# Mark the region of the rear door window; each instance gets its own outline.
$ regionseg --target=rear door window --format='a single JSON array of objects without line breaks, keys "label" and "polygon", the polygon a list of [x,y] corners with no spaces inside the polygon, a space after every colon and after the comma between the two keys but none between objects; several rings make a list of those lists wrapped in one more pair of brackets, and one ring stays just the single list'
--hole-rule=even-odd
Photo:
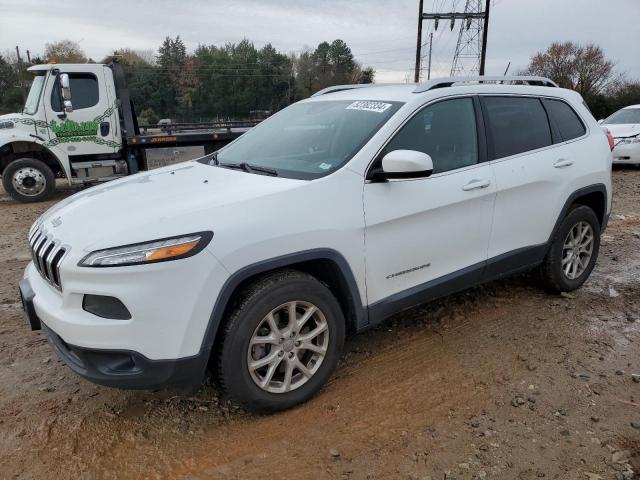
[{"label": "rear door window", "polygon": [[586,128],[575,111],[566,103],[560,100],[544,99],[543,102],[551,118],[555,123],[559,131],[563,141],[571,140],[580,137],[586,133]]},{"label": "rear door window", "polygon": [[488,127],[488,133],[490,137],[489,147],[489,159],[498,159],[552,145],[551,131],[547,115],[539,99],[530,97],[500,97],[488,96],[483,98]]}]

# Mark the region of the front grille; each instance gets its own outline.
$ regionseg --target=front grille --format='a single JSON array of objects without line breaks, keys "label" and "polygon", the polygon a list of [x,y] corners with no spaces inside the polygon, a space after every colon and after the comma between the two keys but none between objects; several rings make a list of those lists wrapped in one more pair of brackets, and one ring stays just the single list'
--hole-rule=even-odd
[{"label": "front grille", "polygon": [[68,250],[68,247],[62,246],[60,241],[55,239],[39,227],[32,232],[29,238],[31,253],[34,265],[42,277],[53,286],[58,289],[62,290],[59,268],[61,262]]}]

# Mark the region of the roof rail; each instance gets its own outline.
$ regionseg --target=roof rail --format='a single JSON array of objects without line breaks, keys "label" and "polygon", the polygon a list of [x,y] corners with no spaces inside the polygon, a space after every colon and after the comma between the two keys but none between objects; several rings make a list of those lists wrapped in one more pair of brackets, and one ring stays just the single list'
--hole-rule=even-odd
[{"label": "roof rail", "polygon": [[384,83],[380,84],[374,83],[369,83],[367,84],[350,84],[330,86],[320,90],[312,95],[310,96],[314,97],[330,93],[346,90],[361,88],[373,87],[380,86],[403,85],[407,85],[408,84],[392,83]]},{"label": "roof rail", "polygon": [[502,83],[509,82],[521,82],[530,85],[553,87],[559,87],[556,83],[547,78],[538,76],[469,76],[465,77],[452,77],[435,79],[419,84],[413,91],[413,93],[420,93],[434,89],[453,86],[454,84],[467,83],[490,83],[498,82]]}]

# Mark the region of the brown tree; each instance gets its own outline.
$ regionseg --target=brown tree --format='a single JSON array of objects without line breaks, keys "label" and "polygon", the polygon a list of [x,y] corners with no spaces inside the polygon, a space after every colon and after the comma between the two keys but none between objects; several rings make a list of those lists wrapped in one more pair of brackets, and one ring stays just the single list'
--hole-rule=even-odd
[{"label": "brown tree", "polygon": [[60,41],[46,44],[45,53],[45,58],[47,62],[66,63],[86,63],[88,59],[78,43],[70,40],[62,40]]},{"label": "brown tree", "polygon": [[568,88],[578,91],[583,97],[590,98],[601,93],[617,83],[621,78],[614,73],[615,63],[605,57],[604,53],[600,47],[594,44],[580,45],[570,42],[561,43],[556,41],[544,51],[536,53],[531,59],[527,70],[528,74],[548,77],[558,83],[561,87]]}]

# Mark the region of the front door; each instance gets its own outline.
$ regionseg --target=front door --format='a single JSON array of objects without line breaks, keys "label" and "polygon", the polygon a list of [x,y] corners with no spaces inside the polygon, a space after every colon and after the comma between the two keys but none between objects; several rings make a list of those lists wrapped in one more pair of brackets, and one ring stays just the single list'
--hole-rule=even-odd
[{"label": "front door", "polygon": [[[101,65],[78,66],[62,67],[57,74],[48,81],[44,96],[50,138],[47,146],[56,146],[62,150],[71,157],[81,155],[109,154],[115,152],[117,145],[114,139],[113,113],[114,109],[113,100],[108,97]],[[68,73],[70,81],[71,101],[74,110],[69,113],[65,112],[60,86],[59,76],[63,73]]]},{"label": "front door", "polygon": [[404,149],[421,151],[432,156],[434,171],[430,177],[418,179],[393,180],[382,183],[366,182],[364,190],[367,296],[370,307],[370,320],[374,322],[397,310],[420,302],[426,291],[447,293],[448,287],[465,284],[480,278],[487,254],[496,191],[492,167],[484,161],[484,133],[478,131],[477,118],[478,102],[470,97],[460,97],[437,102],[423,108],[404,125],[385,147],[372,167],[389,151]]}]

